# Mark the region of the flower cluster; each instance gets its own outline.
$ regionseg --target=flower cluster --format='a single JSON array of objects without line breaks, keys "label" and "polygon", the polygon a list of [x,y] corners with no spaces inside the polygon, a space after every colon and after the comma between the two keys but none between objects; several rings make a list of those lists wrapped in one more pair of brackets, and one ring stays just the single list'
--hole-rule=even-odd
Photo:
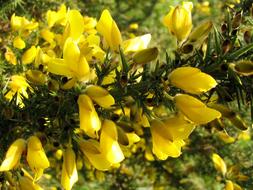
[{"label": "flower cluster", "polygon": [[[158,81],[153,80],[151,63],[155,63],[158,55],[158,47],[148,47],[151,40],[151,34],[146,34],[128,39],[124,39],[115,21],[108,10],[104,10],[98,20],[92,17],[84,16],[77,10],[67,9],[64,4],[56,11],[49,10],[46,14],[46,22],[38,22],[13,14],[10,21],[11,28],[10,37],[12,44],[6,45],[5,58],[10,67],[15,68],[13,73],[7,73],[8,78],[5,82],[4,96],[8,105],[12,104],[19,110],[26,110],[27,103],[43,88],[47,89],[47,95],[53,99],[57,94],[64,94],[64,98],[71,94],[75,100],[73,107],[64,109],[74,110],[70,116],[74,124],[64,131],[65,139],[58,139],[60,144],[56,148],[51,146],[49,134],[39,130],[29,129],[10,145],[0,167],[0,172],[14,171],[16,182],[8,185],[20,187],[20,189],[42,189],[36,182],[42,177],[45,169],[50,168],[59,169],[55,164],[51,164],[51,157],[55,157],[57,161],[62,159],[61,174],[61,184],[64,189],[70,190],[78,180],[78,160],[97,170],[105,171],[120,167],[122,161],[136,151],[137,147],[141,148],[145,153],[145,157],[149,160],[165,160],[169,157],[179,157],[183,146],[187,144],[190,135],[197,126],[217,121],[222,117],[226,117],[226,112],[215,104],[208,104],[203,94],[208,95],[210,90],[214,89],[218,84],[213,77],[197,68],[186,64],[177,66],[164,75],[166,79],[161,87]],[[192,30],[192,20],[191,15],[192,3],[185,3],[181,6],[173,7],[163,21],[169,30],[178,39],[180,51],[186,51],[190,47],[199,47],[207,38],[212,28],[212,21],[205,22]],[[51,124],[42,124],[59,135],[63,135],[59,133],[62,123],[52,119],[46,112],[39,117]],[[163,103],[149,105],[147,99],[164,98],[172,105],[173,109],[160,110]],[[244,73],[243,63],[233,65],[238,72]],[[162,88],[158,93],[151,90]],[[142,102],[133,98],[138,96]],[[26,156],[27,163],[22,160]],[[43,143],[42,139],[50,143]],[[28,172],[34,173],[32,177]],[[220,159],[214,156],[214,160]],[[67,97],[65,101],[70,101]],[[147,85],[149,89],[143,85]],[[61,111],[57,110],[57,114]]]}]

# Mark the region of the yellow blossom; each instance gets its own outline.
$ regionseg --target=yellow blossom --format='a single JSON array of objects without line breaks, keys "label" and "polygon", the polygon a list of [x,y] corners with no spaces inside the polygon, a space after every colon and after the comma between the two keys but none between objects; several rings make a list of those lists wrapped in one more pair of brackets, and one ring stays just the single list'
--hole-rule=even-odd
[{"label": "yellow blossom", "polygon": [[25,176],[21,176],[18,181],[19,181],[19,186],[20,190],[43,190],[43,188],[42,188],[31,179],[29,177]]},{"label": "yellow blossom", "polygon": [[55,11],[50,11],[52,10],[47,11],[46,16],[47,21],[48,25],[50,28],[57,24],[65,25],[66,21],[66,12],[67,14],[66,6],[63,4],[62,4],[57,12]]},{"label": "yellow blossom", "polygon": [[169,76],[169,80],[172,85],[177,87],[185,91],[186,92],[194,94],[198,94],[209,91],[210,89],[214,88],[217,84],[214,78],[207,74],[202,72],[201,71],[200,69],[192,67],[179,67],[172,71]]},{"label": "yellow blossom", "polygon": [[14,30],[18,30],[22,31],[26,30],[30,31],[36,29],[38,26],[38,22],[30,21],[28,20],[24,17],[16,16],[15,13],[11,16],[11,22],[10,20],[11,26],[11,28]]},{"label": "yellow blossom", "polygon": [[12,143],[8,149],[4,159],[0,167],[0,172],[5,171],[6,171],[10,170],[14,168],[18,165],[22,154],[26,147],[26,141],[24,139],[20,138],[19,138]]},{"label": "yellow blossom", "polygon": [[97,138],[98,136],[98,131],[100,130],[101,126],[101,122],[95,109],[91,99],[87,95],[83,94],[81,95],[79,95],[78,102],[79,109],[80,127],[87,135],[93,138]]},{"label": "yellow blossom", "polygon": [[172,157],[179,157],[181,154],[181,147],[185,144],[183,140],[181,139],[177,140],[173,140],[172,137],[171,132],[169,131],[167,126],[161,121],[157,120],[153,120],[151,123],[151,127],[152,143],[153,145],[152,150],[155,155],[161,160],[166,160],[169,156]]},{"label": "yellow blossom", "polygon": [[104,154],[106,159],[112,164],[116,164],[121,162],[124,158],[123,152],[122,151],[119,145],[118,140],[118,136],[117,129],[115,123],[110,120],[105,120],[103,123],[101,132],[100,141],[100,146],[102,154]]},{"label": "yellow blossom", "polygon": [[217,118],[219,118],[221,117],[221,113],[218,111],[214,109],[209,108],[203,103],[199,100],[189,95],[185,94],[177,94],[174,99],[176,106],[188,119],[197,124],[205,124]]},{"label": "yellow blossom", "polygon": [[79,80],[85,80],[89,77],[90,71],[89,65],[85,57],[81,55],[80,50],[78,46],[72,38],[68,38],[65,43],[63,51],[63,59],[57,58],[51,58],[48,64],[48,71],[55,74],[64,76],[77,78]]},{"label": "yellow blossom", "polygon": [[124,53],[135,52],[141,50],[146,49],[151,39],[151,34],[146,34],[141,36],[140,36],[130,39],[123,41],[122,46],[122,47],[124,51]]},{"label": "yellow blossom", "polygon": [[115,102],[113,96],[109,94],[109,92],[105,89],[99,86],[93,85],[91,85],[86,88],[86,94],[95,102],[102,107],[106,108],[110,108]]},{"label": "yellow blossom", "polygon": [[122,42],[122,39],[120,31],[116,23],[111,16],[110,12],[108,10],[104,10],[101,15],[96,27],[98,32],[103,36],[106,42],[107,46],[108,46],[113,50],[118,50],[118,49]]},{"label": "yellow blossom", "polygon": [[18,106],[22,107],[24,106],[22,102],[23,97],[28,98],[28,96],[27,89],[32,90],[30,86],[26,81],[26,80],[23,76],[17,75],[13,75],[11,78],[9,83],[8,84],[8,85],[10,89],[5,96],[10,102],[16,93],[17,94],[16,105],[20,105]]},{"label": "yellow blossom", "polygon": [[92,139],[88,139],[90,140],[81,140],[78,142],[81,150],[91,164],[93,166],[97,169],[100,170],[105,171],[111,168],[111,163],[106,159],[104,154],[102,154],[102,153],[99,142]]},{"label": "yellow blossom", "polygon": [[22,63],[25,64],[31,64],[34,60],[36,58],[37,50],[35,46],[33,46],[31,47],[25,51],[23,55],[22,56]]},{"label": "yellow blossom", "polygon": [[188,36],[190,34],[192,27],[192,22],[191,11],[193,6],[192,2],[183,2],[182,6],[172,7],[171,8],[169,12],[164,18],[163,22],[168,28],[172,35],[176,36],[177,40],[180,42],[184,41]]},{"label": "yellow blossom", "polygon": [[27,154],[27,161],[30,168],[35,174],[34,179],[35,181],[39,179],[43,174],[44,169],[48,168],[50,165],[50,164],[42,146],[41,142],[38,137],[34,136],[30,136],[27,141],[28,145]]},{"label": "yellow blossom", "polygon": [[17,63],[17,60],[15,55],[11,49],[7,47],[6,50],[5,54],[4,55],[6,60],[10,63],[14,65],[18,64]]},{"label": "yellow blossom", "polygon": [[19,36],[18,36],[14,38],[13,42],[13,46],[16,48],[20,49],[24,49],[26,45],[23,39]]},{"label": "yellow blossom", "polygon": [[224,177],[227,171],[227,167],[225,162],[224,161],[218,154],[214,153],[212,155],[212,160],[217,171],[221,172]]},{"label": "yellow blossom", "polygon": [[63,161],[61,177],[61,183],[64,189],[67,190],[71,190],[73,185],[78,181],[78,175],[76,165],[76,157],[75,153],[72,148],[68,147],[65,151],[63,157]]}]

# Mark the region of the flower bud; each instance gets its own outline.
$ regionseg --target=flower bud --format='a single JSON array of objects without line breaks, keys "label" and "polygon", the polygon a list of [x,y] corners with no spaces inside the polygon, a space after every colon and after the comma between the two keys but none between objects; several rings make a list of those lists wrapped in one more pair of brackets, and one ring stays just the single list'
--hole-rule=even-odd
[{"label": "flower bud", "polygon": [[0,167],[0,172],[5,171],[11,170],[12,169],[19,164],[20,159],[23,151],[25,150],[26,146],[26,141],[24,139],[18,138],[20,139],[15,140],[11,145],[7,151],[7,152],[3,161]]},{"label": "flower bud", "polygon": [[184,41],[187,38],[191,31],[192,27],[192,21],[191,12],[193,5],[191,2],[184,2],[182,6],[172,7],[168,14],[165,16],[163,21],[164,23],[168,28],[172,35],[176,36],[177,40],[180,42]]}]

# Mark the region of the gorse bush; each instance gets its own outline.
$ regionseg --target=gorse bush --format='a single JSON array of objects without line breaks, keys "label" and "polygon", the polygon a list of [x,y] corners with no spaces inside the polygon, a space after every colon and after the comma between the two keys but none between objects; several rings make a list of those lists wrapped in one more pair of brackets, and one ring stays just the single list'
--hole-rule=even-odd
[{"label": "gorse bush", "polygon": [[[150,46],[151,33],[129,38],[124,37],[108,9],[103,10],[98,19],[81,14],[79,10],[67,8],[63,3],[57,10],[48,10],[42,20],[30,19],[13,13],[1,39],[1,85],[0,102],[1,110],[0,127],[1,189],[46,189],[59,187],[68,190],[73,188],[80,178],[92,175],[101,181],[107,176],[117,176],[110,188],[117,189],[132,189],[127,180],[134,176],[135,165],[130,163],[141,164],[145,169],[141,171],[147,174],[155,185],[162,187],[168,186],[183,188],[180,184],[195,183],[200,190],[204,188],[192,172],[191,179],[182,179],[179,183],[172,180],[167,184],[157,185],[161,178],[172,175],[173,167],[167,159],[174,158],[174,163],[186,151],[189,156],[192,150],[197,152],[201,145],[195,142],[206,142],[200,137],[204,134],[215,137],[227,144],[234,144],[240,139],[250,141],[250,123],[253,119],[253,69],[252,54],[253,50],[252,35],[252,7],[245,11],[228,8],[225,15],[225,20],[219,27],[211,21],[204,21],[193,28],[192,19],[193,2],[184,2],[180,5],[170,8],[168,14],[164,16],[163,23],[169,33],[175,37],[177,46],[173,57],[159,50],[159,47]],[[243,172],[243,167],[236,166],[219,156],[219,151],[210,146],[215,142],[212,138],[205,146],[206,159],[213,160],[211,166],[207,164],[206,167],[218,172],[210,175],[217,183],[216,188],[234,189],[251,188],[249,172],[253,166],[251,162],[245,167],[248,173]],[[188,164],[173,169],[188,173],[192,169]],[[159,60],[159,54],[165,54],[166,60]],[[245,115],[239,113],[237,109],[245,109]],[[180,176],[174,176],[178,181]],[[136,25],[130,25],[136,29]],[[55,182],[56,178],[60,183]]]}]

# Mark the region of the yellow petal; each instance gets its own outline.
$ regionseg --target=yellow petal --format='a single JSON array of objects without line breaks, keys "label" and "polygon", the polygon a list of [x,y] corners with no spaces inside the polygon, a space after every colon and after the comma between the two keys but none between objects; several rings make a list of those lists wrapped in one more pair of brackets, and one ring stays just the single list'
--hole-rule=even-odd
[{"label": "yellow petal", "polygon": [[101,15],[96,27],[98,32],[102,34],[103,38],[104,37],[107,44],[112,50],[118,50],[119,46],[120,45],[122,41],[121,34],[115,22],[112,18],[109,11],[108,10],[104,10]]},{"label": "yellow petal", "polygon": [[109,120],[105,120],[103,123],[100,139],[100,145],[102,153],[103,154],[104,154],[107,160],[112,164],[120,163],[124,158],[123,152],[122,151],[117,140],[118,137],[117,130],[115,123]]},{"label": "yellow petal", "polygon": [[88,95],[82,94],[83,95],[79,95],[78,101],[79,109],[80,127],[87,135],[93,138],[97,138],[98,134],[99,129],[100,131],[101,126],[101,122],[96,111],[92,102]]},{"label": "yellow petal", "polygon": [[15,55],[11,49],[9,48],[7,48],[5,54],[4,55],[6,60],[10,63],[14,65],[18,64],[17,63],[17,60]]},{"label": "yellow petal", "polygon": [[81,57],[78,63],[77,70],[77,78],[80,80],[84,80],[89,76],[90,72],[90,68],[88,63],[85,57],[83,57],[85,56]]},{"label": "yellow petal", "polygon": [[74,39],[74,40],[78,40],[84,31],[84,22],[83,17],[78,10],[70,10],[67,15],[67,21],[69,22],[70,26],[70,35],[68,35]]},{"label": "yellow petal", "polygon": [[230,136],[225,132],[220,131],[220,132],[217,133],[217,134],[220,139],[226,143],[231,143],[235,142],[235,138],[234,138]]},{"label": "yellow petal", "polygon": [[78,180],[78,175],[76,165],[76,158],[75,153],[72,148],[69,147],[65,150],[63,158],[62,174],[61,179],[61,183],[64,189],[67,190],[71,190],[73,186]]},{"label": "yellow petal", "polygon": [[52,58],[48,64],[48,71],[52,73],[57,75],[61,75],[71,77],[75,76],[72,74],[74,73],[70,71],[69,67],[66,62],[62,59],[54,58],[53,60]]},{"label": "yellow petal", "polygon": [[20,36],[18,36],[14,38],[13,42],[13,46],[16,48],[20,49],[24,49],[26,45],[25,43]]},{"label": "yellow petal", "polygon": [[74,88],[74,84],[75,85],[77,81],[76,78],[71,78],[71,79],[66,82],[66,83],[61,86],[61,89],[66,90],[68,90],[72,88],[73,86]]},{"label": "yellow petal", "polygon": [[42,71],[36,70],[28,70],[26,73],[26,78],[31,82],[35,84],[42,85],[46,83],[47,79],[46,75],[41,72]]},{"label": "yellow petal", "polygon": [[22,24],[23,20],[22,17],[16,16],[15,13],[11,16],[11,22],[10,20],[11,26],[11,28],[14,30],[20,30],[18,29],[22,28]]},{"label": "yellow petal", "polygon": [[225,162],[224,161],[218,154],[214,153],[213,155],[212,153],[212,160],[217,171],[221,172],[224,177],[227,171],[227,167]]},{"label": "yellow petal", "polygon": [[87,157],[89,161],[96,169],[104,171],[108,170],[111,166],[111,163],[106,159],[104,154],[101,153],[100,146],[98,142],[94,140],[90,139],[88,140],[83,140],[79,141],[79,145],[81,150],[86,157]]},{"label": "yellow petal", "polygon": [[107,90],[99,86],[93,85],[91,85],[86,88],[86,92],[89,97],[102,107],[106,108],[110,108],[115,102],[113,97],[111,96]]},{"label": "yellow petal", "polygon": [[234,190],[234,186],[232,181],[230,180],[226,180],[225,190]]},{"label": "yellow petal", "polygon": [[124,53],[135,52],[141,50],[146,49],[151,39],[151,34],[146,34],[141,36],[140,36],[127,40],[123,41],[122,46],[122,47],[124,51]]},{"label": "yellow petal", "polygon": [[183,140],[179,140],[171,141],[172,137],[168,129],[164,124],[164,123],[158,120],[153,120],[151,124],[151,128],[152,142],[153,145],[152,150],[155,155],[161,160],[165,160],[169,157],[167,156],[174,157],[179,157],[181,154],[181,148],[184,144]]},{"label": "yellow petal", "polygon": [[40,33],[41,37],[46,41],[50,43],[52,43],[54,40],[54,36],[55,36],[53,32],[52,32],[48,29],[43,29]]},{"label": "yellow petal", "polygon": [[72,38],[67,38],[67,39],[64,45],[63,54],[63,58],[66,63],[70,69],[71,70],[77,71],[77,67],[80,57],[80,50],[79,48]]},{"label": "yellow petal", "polygon": [[166,119],[163,120],[164,124],[168,129],[172,138],[172,140],[174,140],[187,139],[194,129],[195,128],[194,124],[191,123],[187,121],[182,117],[176,116]]},{"label": "yellow petal", "polygon": [[23,55],[22,56],[22,63],[25,64],[29,64],[33,62],[36,56],[37,52],[36,48],[37,47],[33,46],[32,47],[25,51]]},{"label": "yellow petal", "polygon": [[41,188],[38,184],[34,183],[34,181],[28,177],[24,176],[23,176],[19,178],[19,184],[20,190],[43,190],[43,188]]},{"label": "yellow petal", "polygon": [[12,143],[8,149],[4,159],[0,167],[0,172],[5,171],[11,170],[12,169],[19,164],[20,159],[23,151],[25,150],[26,146],[26,141],[23,139],[19,138]]},{"label": "yellow petal", "polygon": [[206,92],[213,88],[217,85],[216,81],[209,75],[205,73],[201,72],[202,71],[197,68],[189,67],[179,67],[171,72],[169,76],[169,80],[172,85],[182,89],[183,90],[189,93],[195,94],[199,94],[205,92]]},{"label": "yellow petal", "polygon": [[31,169],[35,174],[34,180],[38,180],[42,175],[43,174],[43,170],[49,167],[50,165],[50,164],[42,146],[42,145],[38,137],[34,136],[32,136],[28,138],[27,143],[28,141],[27,157],[27,161]]},{"label": "yellow petal", "polygon": [[197,124],[204,124],[209,122],[217,118],[219,118],[221,117],[221,113],[213,109],[209,108],[203,103],[199,100],[189,95],[183,94],[177,94],[174,99],[176,104],[176,106],[188,119]]}]

